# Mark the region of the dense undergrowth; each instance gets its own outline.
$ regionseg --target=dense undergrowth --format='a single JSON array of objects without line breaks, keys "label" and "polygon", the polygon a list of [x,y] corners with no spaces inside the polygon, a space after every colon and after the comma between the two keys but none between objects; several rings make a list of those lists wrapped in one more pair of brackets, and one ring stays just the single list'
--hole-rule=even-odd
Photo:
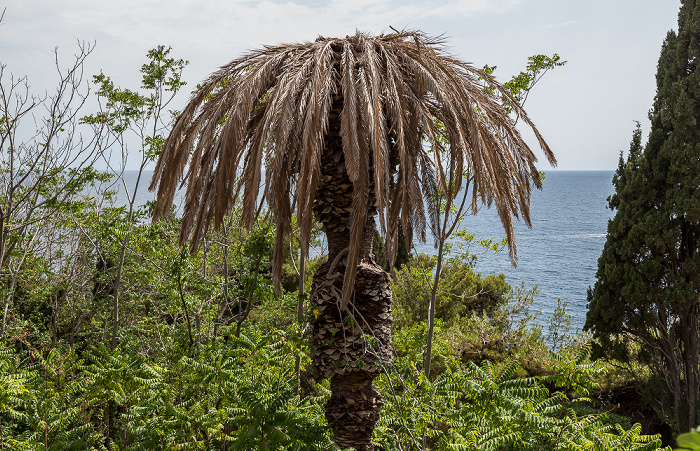
[{"label": "dense undergrowth", "polygon": [[[211,233],[195,257],[176,245],[177,218],[151,225],[139,220],[133,228],[120,283],[123,291],[117,348],[110,350],[114,265],[125,220],[123,208],[97,210],[84,205],[62,211],[54,236],[66,239],[55,244],[53,253],[33,253],[21,270],[0,354],[0,439],[3,449],[219,449],[263,449],[334,450],[322,412],[329,393],[327,380],[317,384],[303,372],[297,377],[294,363],[299,357],[302,370],[310,364],[306,332],[314,310],[308,311],[303,325],[296,322],[297,291],[274,295],[268,265],[273,234],[269,221],[260,219],[251,233],[239,228],[235,212],[220,232]],[[535,293],[521,288],[511,289],[500,276],[483,277],[474,271],[473,260],[456,257],[448,263],[438,304],[438,318],[431,379],[421,372],[427,327],[423,313],[432,272],[429,257],[412,258],[395,272],[395,363],[375,382],[386,400],[374,439],[379,450],[613,449],[618,450],[658,450],[660,437],[643,435],[639,425],[597,409],[589,397],[603,368],[587,360],[588,345],[584,337],[566,337],[551,351],[541,327],[533,325],[529,311]],[[297,245],[291,241],[286,267],[288,286],[294,286]],[[136,219],[149,217],[145,208]]]}]

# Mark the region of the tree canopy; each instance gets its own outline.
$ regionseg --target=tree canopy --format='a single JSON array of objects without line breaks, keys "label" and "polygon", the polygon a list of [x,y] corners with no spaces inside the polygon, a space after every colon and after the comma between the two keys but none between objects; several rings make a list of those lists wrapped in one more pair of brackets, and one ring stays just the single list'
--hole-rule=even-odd
[{"label": "tree canopy", "polygon": [[664,42],[658,64],[656,97],[650,114],[651,130],[647,144],[642,152],[640,129],[635,131],[627,160],[621,158],[613,181],[616,191],[609,199],[609,207],[617,213],[608,226],[608,238],[600,258],[595,287],[589,294],[589,309],[585,328],[593,331],[600,344],[601,352],[629,358],[629,341],[638,342],[638,354],[655,367],[664,380],[670,394],[669,402],[676,424],[683,429],[695,426],[699,385],[698,356],[700,341],[698,318],[700,310],[700,131],[697,121],[700,116],[700,43],[700,3],[694,0],[685,0],[680,10],[678,34],[670,30]]}]

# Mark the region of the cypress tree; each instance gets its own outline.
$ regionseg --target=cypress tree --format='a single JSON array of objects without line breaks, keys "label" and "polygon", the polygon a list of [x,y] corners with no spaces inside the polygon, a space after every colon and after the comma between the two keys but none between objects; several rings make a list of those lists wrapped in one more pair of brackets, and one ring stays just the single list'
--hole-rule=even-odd
[{"label": "cypress tree", "polygon": [[700,332],[698,317],[700,309],[700,127],[697,122],[700,117],[700,0],[683,0],[679,11],[678,34],[670,30],[663,44],[657,68],[657,93],[650,115],[651,131],[646,145],[642,152],[640,129],[635,131],[627,160],[622,158],[613,180],[616,192],[607,200],[616,217],[609,221],[607,241],[599,261],[596,285],[589,292],[589,310],[584,328],[593,332],[598,344],[595,353],[624,359],[636,357],[649,364],[664,383],[667,395],[663,400],[672,413],[672,418],[679,430],[686,430],[698,424],[698,411]]}]

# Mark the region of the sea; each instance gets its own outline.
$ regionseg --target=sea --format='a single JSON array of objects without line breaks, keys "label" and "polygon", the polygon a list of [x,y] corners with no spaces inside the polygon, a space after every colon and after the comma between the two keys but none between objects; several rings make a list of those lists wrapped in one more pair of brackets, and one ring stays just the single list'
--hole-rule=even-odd
[{"label": "sea", "polygon": [[[542,319],[551,314],[557,305],[557,299],[566,302],[574,330],[581,329],[585,323],[587,290],[594,285],[598,259],[606,239],[607,224],[613,213],[607,208],[607,199],[614,191],[612,183],[613,171],[547,171],[542,190],[534,190],[531,201],[531,217],[532,227],[528,228],[522,220],[515,223],[515,242],[517,247],[518,265],[513,268],[506,248],[498,253],[480,253],[477,258],[475,270],[483,275],[494,274],[504,274],[507,282],[514,286],[524,282],[527,289],[537,286],[540,295],[534,300],[533,311],[542,310]],[[501,240],[505,233],[495,210],[483,208],[476,215],[465,218],[461,225],[478,240],[485,239]],[[146,172],[136,193],[136,204],[141,205],[155,197],[147,189],[152,173]],[[426,243],[415,243],[415,251],[431,254],[437,253],[431,240]],[[133,187],[137,173],[128,170],[125,177],[129,186]],[[125,197],[119,194],[116,201],[125,202]],[[176,196],[176,206],[182,196]]]},{"label": "sea", "polygon": [[[547,171],[543,182],[542,190],[533,190],[530,211],[532,227],[528,228],[522,220],[515,222],[515,239],[518,261],[516,268],[512,265],[507,248],[498,253],[483,253],[478,255],[475,270],[483,275],[492,274],[504,274],[507,282],[513,286],[524,282],[527,289],[537,286],[540,295],[535,299],[533,309],[542,311],[541,318],[545,318],[552,313],[557,305],[557,298],[566,303],[567,312],[571,317],[572,327],[578,331],[584,326],[587,308],[587,290],[594,285],[598,259],[605,244],[608,220],[612,217],[612,211],[607,208],[607,198],[615,191],[612,183],[613,171]],[[466,217],[461,226],[475,235],[475,239],[503,239],[505,233],[495,209],[481,209],[475,216]],[[432,243],[416,245],[417,252],[435,253]]]}]

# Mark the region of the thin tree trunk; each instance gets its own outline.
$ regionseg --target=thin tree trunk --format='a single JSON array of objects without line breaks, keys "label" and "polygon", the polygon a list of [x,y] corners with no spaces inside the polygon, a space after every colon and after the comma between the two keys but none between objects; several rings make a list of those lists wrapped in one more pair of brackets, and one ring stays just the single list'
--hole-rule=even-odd
[{"label": "thin tree trunk", "polygon": [[[263,255],[263,250],[261,249],[258,254],[258,257],[256,263],[253,282],[250,289],[248,302],[246,306],[245,310],[242,315],[239,309],[239,318],[237,322],[235,336],[239,337],[243,322],[247,319],[251,310],[254,299],[255,290],[257,286],[257,283],[262,259]],[[263,220],[268,222],[267,223],[265,234],[269,229],[272,222],[268,220],[267,214]]]},{"label": "thin tree trunk", "polygon": [[228,231],[225,220],[222,224],[222,236],[223,268],[224,283],[222,289],[222,301],[218,312],[216,318],[214,326],[212,338],[215,339],[218,332],[219,323],[221,320],[229,303],[228,289],[229,283],[229,274],[228,253],[229,249],[228,240]]},{"label": "thin tree trunk", "polygon": [[[121,244],[120,255],[115,278],[113,282],[113,316],[112,333],[110,349],[113,350],[117,347],[118,342],[119,316],[119,310],[121,278],[122,272],[131,231],[133,227],[133,219],[134,207],[136,196],[147,160],[144,159],[141,164],[132,196],[129,200],[129,211],[127,217],[127,229]],[[124,187],[128,194],[128,189],[125,178],[123,179]]]},{"label": "thin tree trunk", "polygon": [[[194,344],[192,333],[191,320],[190,321],[189,311],[187,307],[186,300],[184,294],[184,289],[182,283],[182,278],[181,269],[180,269],[177,276],[178,292],[183,306],[183,310],[185,314],[188,332],[189,344],[190,350]],[[184,254],[184,248],[183,251]]]},{"label": "thin tree trunk", "polygon": [[434,326],[436,303],[436,295],[441,275],[443,255],[443,247],[444,241],[440,240],[439,242],[437,266],[432,289],[429,309],[428,322],[428,332],[424,365],[424,373],[429,379],[431,368],[432,346],[434,330]]},{"label": "thin tree trunk", "polygon": [[[448,202],[445,207],[444,218],[441,224],[436,224],[436,231],[439,235],[438,238],[438,258],[435,275],[431,292],[428,318],[429,322],[426,350],[424,362],[424,372],[426,377],[430,378],[432,351],[432,346],[434,331],[434,323],[436,304],[436,297],[441,275],[442,266],[444,254],[444,245],[464,216],[464,210],[469,184],[468,181],[463,187],[463,194],[461,203],[453,218],[452,224],[449,221],[451,210],[452,197],[448,197]],[[450,180],[450,187],[454,184]],[[458,177],[462,177],[462,174],[457,174]],[[450,192],[445,194],[451,195]]]},{"label": "thin tree trunk", "polygon": [[297,322],[299,329],[299,341],[298,350],[299,354],[296,356],[295,363],[295,372],[297,379],[297,393],[300,394],[301,380],[301,370],[300,365],[302,346],[301,341],[303,338],[304,303],[305,293],[305,260],[303,252],[300,251],[299,281],[298,282],[298,295],[297,318]]},{"label": "thin tree trunk", "polygon": [[673,410],[673,417],[674,423],[680,427],[680,408],[682,396],[682,390],[680,380],[681,374],[676,353],[676,347],[672,340],[666,336],[667,340],[660,340],[666,353],[667,366],[662,363],[662,374],[666,373],[666,384],[672,394]]}]

